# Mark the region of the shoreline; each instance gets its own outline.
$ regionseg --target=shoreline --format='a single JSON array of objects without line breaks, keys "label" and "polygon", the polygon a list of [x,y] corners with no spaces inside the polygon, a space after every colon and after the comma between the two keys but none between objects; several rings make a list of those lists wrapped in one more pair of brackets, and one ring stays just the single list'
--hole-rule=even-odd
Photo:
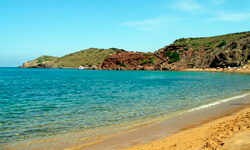
[{"label": "shoreline", "polygon": [[227,68],[225,69],[221,68],[217,69],[218,68],[207,68],[205,69],[186,69],[180,70],[178,71],[183,71],[198,72],[212,72],[210,73],[218,72],[233,73],[250,73],[250,70],[249,69],[235,68],[229,68],[231,69]]},{"label": "shoreline", "polygon": [[[77,147],[73,149],[79,149],[83,150],[94,149],[102,150],[107,149],[113,150],[118,149],[123,149],[130,150],[131,147],[132,150],[144,147],[140,149],[145,149],[144,144],[148,145],[150,142],[160,140],[190,129],[198,127],[216,120],[226,116],[232,115],[243,109],[247,108],[250,103],[249,99],[250,95],[245,96],[247,97],[239,97],[234,100],[224,101],[218,104],[210,106],[205,108],[199,109],[192,111],[186,111],[185,113],[175,117],[141,128],[131,132],[120,135],[118,135],[109,138],[102,141],[89,146]],[[151,146],[148,148],[151,149]]]},{"label": "shoreline", "polygon": [[[91,143],[86,145],[81,142],[84,137],[81,136],[81,134],[71,137],[74,133],[70,134],[63,139],[57,138],[41,139],[33,141],[26,143],[21,143],[15,146],[7,147],[3,149],[34,149],[32,148],[41,149],[65,149],[84,150],[93,149],[104,150],[108,149],[112,150],[117,149],[131,148],[153,142],[162,139],[167,138],[171,136],[190,129],[198,127],[204,124],[215,120],[219,118],[231,115],[249,106],[250,102],[250,95],[249,93],[244,97],[238,96],[233,100],[224,101],[228,99],[223,99],[221,103],[200,109],[196,109],[191,111],[185,111],[184,113],[162,121],[152,123],[147,125],[143,125],[140,127],[130,131],[116,134],[108,137],[102,140],[101,141],[97,139]],[[229,99],[234,98],[230,97]]]},{"label": "shoreline", "polygon": [[[231,115],[249,106],[250,102],[250,94],[249,92],[222,99],[217,102],[208,103],[183,112],[183,113],[178,115],[171,118],[166,118],[160,121],[150,123],[146,125],[144,124],[133,130],[126,132],[122,132],[108,137],[102,140],[97,139],[91,143],[87,144],[81,143],[81,139],[85,138],[79,134],[74,137],[67,136],[69,138],[59,139],[57,144],[52,141],[58,138],[41,139],[33,141],[19,145],[21,147],[16,147],[18,150],[23,148],[28,149],[32,149],[36,146],[36,149],[51,149],[51,145],[53,149],[64,149],[66,145],[66,147],[70,149],[79,149],[83,150],[94,149],[117,149],[132,148],[135,146],[146,144],[158,140],[163,139],[187,130],[195,128],[215,120],[219,118]],[[13,149],[11,147],[7,148],[5,149]]]},{"label": "shoreline", "polygon": [[[213,72],[211,73],[217,72],[234,73],[250,73],[250,69],[234,68],[224,68],[226,69],[221,68],[217,69],[218,68],[204,68],[206,69],[198,68],[195,69],[193,68],[178,69],[172,70],[153,70],[155,69],[149,70],[132,70],[128,69],[116,70],[100,69],[93,69],[89,68],[83,69],[79,69],[76,67],[71,67],[55,68],[40,68],[24,67],[12,67],[15,68],[34,69],[68,69],[85,70],[96,70],[113,71],[174,71],[187,72],[191,71],[189,72]],[[8,68],[10,67],[5,67]],[[3,68],[5,68],[4,66]]]},{"label": "shoreline", "polygon": [[249,139],[250,135],[250,107],[248,106],[247,108],[241,109],[237,111],[231,115],[220,118],[210,120],[203,123],[197,127],[196,125],[185,128],[182,131],[170,136],[142,145],[131,147],[123,150],[142,150],[163,149],[161,150],[168,149],[178,149],[182,150],[191,149],[236,149],[245,150],[250,147],[250,143]]}]

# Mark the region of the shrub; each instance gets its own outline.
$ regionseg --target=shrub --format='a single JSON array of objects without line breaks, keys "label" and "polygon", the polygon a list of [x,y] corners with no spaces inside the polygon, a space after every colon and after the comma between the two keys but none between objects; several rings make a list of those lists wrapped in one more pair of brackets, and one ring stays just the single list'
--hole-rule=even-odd
[{"label": "shrub", "polygon": [[148,63],[150,64],[154,64],[154,60],[149,60]]},{"label": "shrub", "polygon": [[110,48],[108,49],[115,50],[120,50],[117,48]]},{"label": "shrub", "polygon": [[142,60],[140,64],[141,65],[147,64],[149,62],[146,60]]},{"label": "shrub", "polygon": [[140,65],[144,65],[148,63],[150,64],[154,64],[154,60],[142,60],[142,63],[141,61]]},{"label": "shrub", "polygon": [[122,63],[121,62],[120,66],[126,67],[126,64]]},{"label": "shrub", "polygon": [[179,54],[175,51],[176,52],[174,52],[169,56],[170,60],[169,61],[170,63],[175,62],[180,60]]},{"label": "shrub", "polygon": [[247,44],[244,44],[242,49],[245,50],[247,48]]},{"label": "shrub", "polygon": [[165,57],[169,57],[172,53],[170,51],[166,51],[165,53]]},{"label": "shrub", "polygon": [[216,46],[219,48],[223,47],[226,43],[227,42],[223,41],[218,45]]},{"label": "shrub", "polygon": [[194,47],[197,47],[201,44],[197,43],[192,43],[191,45]]},{"label": "shrub", "polygon": [[156,58],[153,57],[149,57],[149,60],[154,60]]}]

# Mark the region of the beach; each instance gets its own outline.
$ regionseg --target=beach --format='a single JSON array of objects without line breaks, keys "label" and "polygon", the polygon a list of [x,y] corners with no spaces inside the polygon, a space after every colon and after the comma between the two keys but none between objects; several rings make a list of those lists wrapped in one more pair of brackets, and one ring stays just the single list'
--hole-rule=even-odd
[{"label": "beach", "polygon": [[250,70],[249,69],[237,68],[224,68],[226,69],[220,68],[203,68],[205,69],[199,68],[191,68],[187,69],[183,69],[179,71],[188,71],[201,72],[205,71],[206,72],[219,72],[234,73],[250,73]]},{"label": "beach", "polygon": [[228,149],[246,150],[250,148],[250,106],[232,115],[214,120],[203,125],[202,126],[188,129],[163,139],[157,140],[147,144],[130,148],[124,150],[151,150],[176,149],[180,150],[193,149]]}]

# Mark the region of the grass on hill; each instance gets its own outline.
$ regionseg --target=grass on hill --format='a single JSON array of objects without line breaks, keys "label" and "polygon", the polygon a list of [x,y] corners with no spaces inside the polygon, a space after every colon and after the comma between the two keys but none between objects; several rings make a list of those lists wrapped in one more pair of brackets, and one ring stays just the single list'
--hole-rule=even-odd
[{"label": "grass on hill", "polygon": [[80,51],[66,55],[57,59],[54,64],[54,66],[61,67],[77,67],[80,65],[84,66],[101,65],[105,59],[111,55],[112,55],[117,51],[121,49],[113,48],[109,49],[105,49],[89,48],[90,49]]},{"label": "grass on hill", "polygon": [[192,49],[196,51],[203,49],[209,52],[215,50],[216,48],[220,48],[224,46],[227,43],[225,42],[234,41],[244,36],[249,36],[250,34],[250,32],[242,32],[240,33],[236,33],[224,35],[218,36],[209,37],[193,38],[182,38],[177,40],[172,44],[170,45],[184,45],[188,47],[189,48],[184,50]]},{"label": "grass on hill", "polygon": [[41,56],[36,59],[35,60],[37,64],[39,64],[45,61],[56,61],[54,60],[58,59],[58,57],[48,56],[45,55]]}]

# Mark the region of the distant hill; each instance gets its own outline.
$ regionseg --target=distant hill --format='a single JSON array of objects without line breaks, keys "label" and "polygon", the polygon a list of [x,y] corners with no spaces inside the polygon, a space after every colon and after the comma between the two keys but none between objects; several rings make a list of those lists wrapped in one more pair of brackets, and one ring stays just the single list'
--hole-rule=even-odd
[{"label": "distant hill", "polygon": [[91,67],[92,66],[101,66],[103,62],[104,59],[114,54],[115,52],[120,51],[125,51],[122,49],[112,48],[108,49],[88,48],[90,49],[83,50],[60,57],[44,56],[39,57],[34,60],[33,60],[23,63],[23,65],[19,67],[30,68],[75,68],[81,66]]},{"label": "distant hill", "polygon": [[236,33],[211,37],[189,38],[182,38],[174,41],[173,43],[158,50],[153,53],[131,52],[115,48],[105,49],[91,48],[66,55],[62,57],[42,56],[34,60],[23,63],[20,67],[31,68],[75,68],[81,66],[98,69],[117,70],[179,70],[189,68],[199,68],[234,67],[242,66],[246,65],[250,67],[250,31],[246,32]]},{"label": "distant hill", "polygon": [[49,66],[53,64],[59,57],[57,57],[42,55],[44,56],[41,56],[35,59],[30,61],[24,62],[22,66],[19,67],[26,68],[30,68],[35,67],[40,65],[41,66],[43,64],[47,66]]},{"label": "distant hill", "polygon": [[66,55],[57,59],[53,65],[53,67],[79,67],[80,65],[83,66],[88,66],[90,67],[94,65],[99,66],[101,66],[105,58],[106,58],[112,55],[117,51],[122,50],[116,48],[104,49],[91,48],[84,50],[69,54]]}]

